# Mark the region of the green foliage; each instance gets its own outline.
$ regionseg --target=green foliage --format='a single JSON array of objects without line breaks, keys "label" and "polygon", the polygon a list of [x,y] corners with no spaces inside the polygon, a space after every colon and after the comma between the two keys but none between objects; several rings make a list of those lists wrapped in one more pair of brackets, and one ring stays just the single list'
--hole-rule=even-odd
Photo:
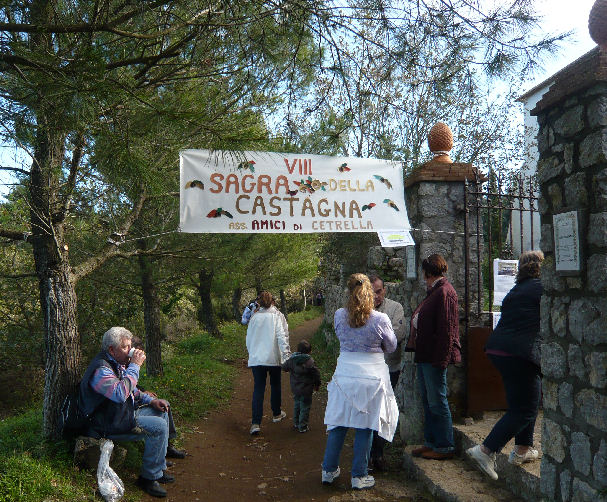
[{"label": "green foliage", "polygon": [[0,462],[0,502],[39,502],[43,500],[60,500],[64,501],[79,500],[94,500],[94,493],[88,486],[72,485],[70,475],[57,470],[56,462],[34,459],[26,455],[20,456],[11,456]]},{"label": "green foliage", "polygon": [[320,370],[323,384],[321,388],[326,392],[326,386],[335,370],[336,364],[340,349],[339,341],[336,336],[332,326],[324,321],[314,335],[312,340],[313,350],[313,356],[316,363]]},{"label": "green foliage", "polygon": [[71,469],[71,453],[68,442],[51,443],[43,441],[40,408],[35,408],[21,414],[0,421],[0,502],[55,500],[61,501],[82,500],[94,500],[94,494],[90,489],[92,477],[86,473],[79,473]]}]

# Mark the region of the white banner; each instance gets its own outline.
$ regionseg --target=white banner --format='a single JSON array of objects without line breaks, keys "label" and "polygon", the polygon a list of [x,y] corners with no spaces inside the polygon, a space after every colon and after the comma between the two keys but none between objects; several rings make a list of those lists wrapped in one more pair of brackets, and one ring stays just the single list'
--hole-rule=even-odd
[{"label": "white banner", "polygon": [[372,159],[264,152],[245,152],[238,154],[220,151],[196,150],[180,151],[180,231],[195,233],[245,233],[268,232],[278,233],[313,232],[374,232],[398,229],[406,233],[410,228],[405,203],[402,165],[397,162]]}]

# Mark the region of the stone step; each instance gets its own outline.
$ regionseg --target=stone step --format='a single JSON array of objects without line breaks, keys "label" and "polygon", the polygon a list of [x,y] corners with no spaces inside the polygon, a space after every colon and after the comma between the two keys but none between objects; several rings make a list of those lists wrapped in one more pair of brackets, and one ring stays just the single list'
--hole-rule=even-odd
[{"label": "stone step", "polygon": [[417,446],[406,446],[403,457],[403,465],[410,476],[422,483],[425,487],[437,501],[450,502],[524,502],[523,499],[517,497],[502,484],[491,481],[469,462],[459,457],[448,460],[439,461],[413,457],[410,452]]},{"label": "stone step", "polygon": [[[496,457],[496,471],[499,477],[497,483],[507,487],[513,493],[529,502],[535,502],[541,499],[540,482],[540,460],[524,464],[519,466],[508,463],[508,457],[515,445],[512,439]],[[454,424],[456,446],[458,451],[465,457],[465,450],[482,442],[488,434],[493,426],[504,412],[485,412],[482,420],[475,421],[464,425],[460,424]],[[539,450],[541,460],[542,453],[541,446],[541,430],[542,414],[541,411],[536,422],[534,437],[535,441],[534,448]]]}]

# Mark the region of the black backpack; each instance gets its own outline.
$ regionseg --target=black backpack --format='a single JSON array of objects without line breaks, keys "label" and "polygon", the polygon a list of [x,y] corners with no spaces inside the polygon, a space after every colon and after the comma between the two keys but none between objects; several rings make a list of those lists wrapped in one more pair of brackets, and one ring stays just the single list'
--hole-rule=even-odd
[{"label": "black backpack", "polygon": [[59,419],[59,428],[62,436],[67,439],[73,438],[84,432],[84,430],[89,422],[89,417],[84,414],[80,405],[80,398],[79,385],[76,390],[66,396],[61,408]]}]

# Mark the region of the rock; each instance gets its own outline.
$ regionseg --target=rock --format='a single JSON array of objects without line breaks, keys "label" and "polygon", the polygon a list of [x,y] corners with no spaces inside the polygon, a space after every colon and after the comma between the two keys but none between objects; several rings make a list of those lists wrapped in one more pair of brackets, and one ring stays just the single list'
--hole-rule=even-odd
[{"label": "rock", "polygon": [[[96,469],[98,465],[100,456],[100,441],[101,440],[89,437],[81,436],[76,439],[74,451],[74,463],[79,466],[88,469]],[[119,446],[115,446],[110,460],[110,465],[115,468],[122,466],[126,458],[127,452],[125,448]]]}]

